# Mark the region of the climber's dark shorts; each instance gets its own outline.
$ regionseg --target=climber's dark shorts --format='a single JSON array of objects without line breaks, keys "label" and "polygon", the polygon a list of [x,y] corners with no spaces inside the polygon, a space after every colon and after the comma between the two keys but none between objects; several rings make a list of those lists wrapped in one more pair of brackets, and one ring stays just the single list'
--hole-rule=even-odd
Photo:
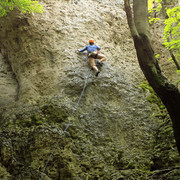
[{"label": "climber's dark shorts", "polygon": [[95,59],[99,59],[102,60],[103,58],[103,61],[106,60],[106,57],[102,54],[97,53],[96,56],[93,57],[93,56],[89,54],[88,56],[89,62],[91,66],[91,67],[96,66]]},{"label": "climber's dark shorts", "polygon": [[93,51],[89,53],[88,57],[92,57],[92,58],[96,59],[98,54],[96,51]]}]

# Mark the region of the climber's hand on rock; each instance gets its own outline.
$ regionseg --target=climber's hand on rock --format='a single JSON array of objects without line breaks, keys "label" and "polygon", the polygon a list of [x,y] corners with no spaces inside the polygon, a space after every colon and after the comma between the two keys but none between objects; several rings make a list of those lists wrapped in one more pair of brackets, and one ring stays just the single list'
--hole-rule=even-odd
[{"label": "climber's hand on rock", "polygon": [[76,53],[80,53],[80,49],[78,49],[77,48]]}]

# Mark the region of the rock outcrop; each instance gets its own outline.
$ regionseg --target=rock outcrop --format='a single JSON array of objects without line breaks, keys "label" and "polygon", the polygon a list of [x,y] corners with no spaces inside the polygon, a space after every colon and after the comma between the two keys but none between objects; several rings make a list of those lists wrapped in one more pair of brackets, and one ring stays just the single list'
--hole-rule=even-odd
[{"label": "rock outcrop", "polygon": [[[75,51],[86,46],[89,38],[93,38],[102,49],[102,53],[106,55],[107,60],[101,69],[100,77],[96,77],[92,70],[88,81],[87,86],[76,112],[72,119],[69,129],[61,138],[58,147],[50,160],[43,177],[45,179],[131,179],[139,177],[146,177],[136,169],[151,170],[153,163],[152,152],[155,138],[154,133],[158,127],[158,123],[153,120],[151,105],[146,98],[146,94],[138,86],[145,80],[137,62],[136,55],[128,28],[122,1],[100,0],[78,0],[74,1],[60,0],[45,0],[40,3],[43,3],[45,12],[41,14],[22,14],[18,11],[14,11],[6,17],[0,19],[0,43],[1,53],[0,59],[1,67],[0,74],[1,82],[0,87],[1,91],[0,100],[1,109],[0,150],[0,179],[39,179],[41,172],[58,139],[60,134],[66,127],[74,107],[80,96],[90,67],[86,57],[86,53],[79,54]],[[175,162],[177,152],[174,147],[169,162]]]}]

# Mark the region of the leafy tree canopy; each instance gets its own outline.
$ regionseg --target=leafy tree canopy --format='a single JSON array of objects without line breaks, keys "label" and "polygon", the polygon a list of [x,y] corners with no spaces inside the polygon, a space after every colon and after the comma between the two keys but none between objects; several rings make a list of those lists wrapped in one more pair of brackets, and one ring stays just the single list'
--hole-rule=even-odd
[{"label": "leafy tree canopy", "polygon": [[26,0],[0,0],[0,17],[4,16],[5,15],[10,11],[11,11],[15,8],[19,9],[21,12],[25,13],[29,12],[27,13],[35,12],[42,13],[43,11],[43,6],[38,3],[38,1]]},{"label": "leafy tree canopy", "polygon": [[[167,9],[166,14],[167,12],[168,17],[165,21],[165,26],[166,24],[164,31],[164,43],[167,48],[177,50],[179,57],[180,55],[180,51],[179,53],[180,47],[180,7],[175,7],[171,9]],[[170,42],[169,40],[170,38]]]},{"label": "leafy tree canopy", "polygon": [[[164,31],[164,35],[163,40],[164,38],[164,43],[165,47],[169,49],[170,51],[175,53],[175,56],[180,57],[180,6],[176,7],[170,8],[165,7],[166,13],[166,19],[164,22],[165,26]],[[161,18],[153,17],[152,18],[152,14],[156,14],[158,12],[162,9],[162,4],[163,2],[166,6],[166,1],[162,0],[148,0],[148,4],[149,18],[149,22],[152,23],[152,22],[156,23]]]},{"label": "leafy tree canopy", "polygon": [[[159,12],[160,11],[162,7],[161,2],[163,0],[148,0],[148,10],[149,14],[153,14]],[[155,24],[159,19],[160,21],[160,18],[154,17],[153,18],[150,16],[149,15],[149,20],[150,24],[154,22]]]},{"label": "leafy tree canopy", "polygon": [[[159,12],[161,10],[162,6],[161,4],[162,0],[148,0],[148,9],[149,13],[154,12]],[[155,5],[156,3],[156,7]]]}]

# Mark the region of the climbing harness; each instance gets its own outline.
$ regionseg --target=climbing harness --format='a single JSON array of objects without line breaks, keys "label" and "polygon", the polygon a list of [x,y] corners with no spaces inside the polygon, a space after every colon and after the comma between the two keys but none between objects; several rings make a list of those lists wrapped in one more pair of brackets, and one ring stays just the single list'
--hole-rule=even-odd
[{"label": "climbing harness", "polygon": [[99,53],[95,51],[93,51],[89,53],[88,57],[92,57],[96,59]]},{"label": "climbing harness", "polygon": [[87,75],[83,89],[77,103],[76,104],[73,109],[71,116],[65,129],[64,130],[59,136],[58,141],[57,139],[56,144],[53,149],[53,150],[50,155],[45,165],[42,173],[41,174],[40,180],[42,180],[42,178],[44,174],[48,164],[55,151],[56,150],[59,143],[62,135],[66,132],[69,127],[73,116],[82,97],[86,87],[87,83],[88,80],[90,75],[91,69],[91,67],[88,72],[88,75]]}]

